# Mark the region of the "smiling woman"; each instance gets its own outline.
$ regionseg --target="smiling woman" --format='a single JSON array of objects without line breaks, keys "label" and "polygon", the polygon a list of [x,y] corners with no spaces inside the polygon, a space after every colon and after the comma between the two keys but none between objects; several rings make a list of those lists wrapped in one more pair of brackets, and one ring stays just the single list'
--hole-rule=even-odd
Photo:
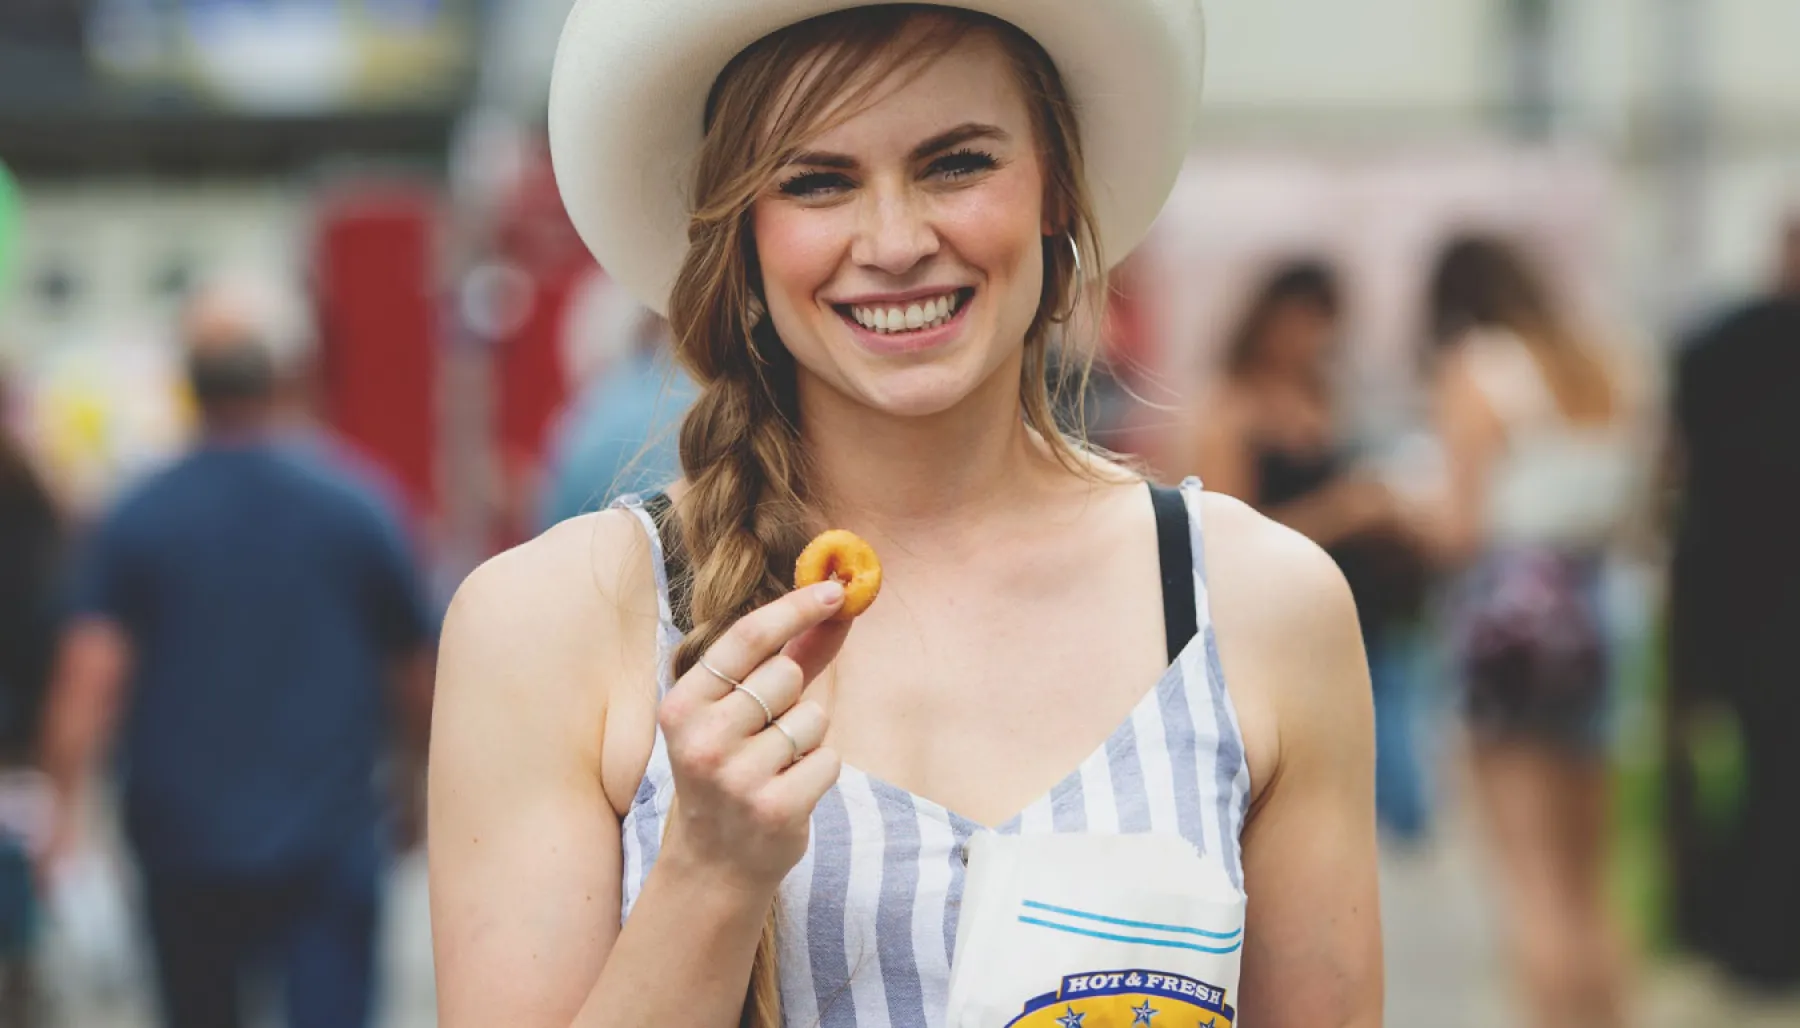
[{"label": "smiling woman", "polygon": [[[1367,683],[1347,589],[1322,552],[1193,482],[1165,490],[1056,429],[1045,372],[1051,329],[1099,314],[1106,256],[1132,248],[1157,214],[1185,153],[1200,65],[1199,12],[1190,0],[979,0],[948,6],[853,6],[839,0],[579,0],[566,28],[551,95],[552,148],[570,214],[609,273],[669,316],[678,355],[702,390],[681,431],[682,481],[556,530],[483,566],[460,591],[446,627],[432,768],[433,920],[444,1025],[944,1027],[972,840],[981,835],[1162,834],[1196,855],[1208,878],[1257,895],[1241,933],[1240,994],[1220,1001],[1266,1025],[1369,1026],[1380,1022]],[[881,599],[849,625],[836,581],[790,591],[786,581],[806,540],[827,527],[853,531],[881,554]]]}]

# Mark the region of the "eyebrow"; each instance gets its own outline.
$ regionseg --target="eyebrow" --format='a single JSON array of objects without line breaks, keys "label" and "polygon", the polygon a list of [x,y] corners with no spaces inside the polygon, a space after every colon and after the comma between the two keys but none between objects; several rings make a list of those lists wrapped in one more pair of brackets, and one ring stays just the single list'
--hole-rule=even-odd
[{"label": "eyebrow", "polygon": [[[967,122],[923,141],[910,152],[909,159],[916,162],[928,158],[958,145],[980,139],[990,139],[1000,142],[1010,141],[1011,137],[1004,129],[990,124]],[[842,154],[814,151],[796,153],[791,159],[790,164],[854,171],[860,165],[854,157]]]}]

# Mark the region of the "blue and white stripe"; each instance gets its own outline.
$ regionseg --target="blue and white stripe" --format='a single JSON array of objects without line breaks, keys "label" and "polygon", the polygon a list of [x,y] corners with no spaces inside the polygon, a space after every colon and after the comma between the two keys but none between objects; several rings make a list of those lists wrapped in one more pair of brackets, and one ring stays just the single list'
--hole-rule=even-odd
[{"label": "blue and white stripe", "polygon": [[[794,1028],[942,1028],[947,1012],[949,973],[963,892],[965,846],[974,834],[991,830],[848,765],[814,813],[811,846],[782,886],[778,905],[784,1021]],[[1192,537],[1198,634],[1109,739],[1050,791],[994,832],[1025,834],[1076,832],[1181,834],[1242,889],[1240,837],[1248,807],[1250,780],[1237,718],[1223,681],[1208,604],[1198,480],[1182,483]],[[642,785],[623,823],[623,916],[628,916],[656,854],[673,791],[666,750],[659,733]],[[1242,932],[1207,935],[1216,928],[1105,922],[1062,907],[1028,912],[1044,928],[1227,952],[1242,946]],[[670,615],[662,545],[642,504],[630,497],[619,502],[642,520],[654,551],[662,623],[659,635],[662,689],[669,688],[669,660],[680,637]]]}]

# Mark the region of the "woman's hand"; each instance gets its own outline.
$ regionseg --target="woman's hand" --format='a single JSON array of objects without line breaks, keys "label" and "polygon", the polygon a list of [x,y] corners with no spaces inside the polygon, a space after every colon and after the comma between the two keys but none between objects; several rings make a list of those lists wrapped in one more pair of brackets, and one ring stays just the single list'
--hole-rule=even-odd
[{"label": "woman's hand", "polygon": [[826,582],[787,595],[752,612],[733,625],[673,687],[660,706],[659,719],[668,747],[677,794],[662,857],[697,866],[746,890],[771,892],[805,853],[812,810],[837,779],[841,765],[836,753],[820,746],[828,726],[827,712],[818,702],[799,700],[808,684],[832,661],[846,636],[850,623],[826,621],[843,605],[843,586]]}]

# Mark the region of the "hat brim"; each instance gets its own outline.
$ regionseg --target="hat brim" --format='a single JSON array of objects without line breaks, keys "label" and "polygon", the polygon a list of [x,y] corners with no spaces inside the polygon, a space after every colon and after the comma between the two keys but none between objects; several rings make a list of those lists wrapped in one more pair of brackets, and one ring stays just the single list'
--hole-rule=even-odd
[{"label": "hat brim", "polygon": [[[558,186],[576,230],[611,277],[661,314],[686,254],[692,170],[701,143],[705,103],[716,76],[737,53],[774,31],[818,15],[868,4],[852,0],[578,0],[566,23],[556,55],[549,97],[549,142]],[[942,4],[995,16],[1032,36],[1053,59],[1076,106],[1086,159],[1086,176],[1104,251],[1110,260],[1120,260],[1144,238],[1172,188],[1191,140],[1201,86],[1203,25],[1198,0],[970,0]]]}]

